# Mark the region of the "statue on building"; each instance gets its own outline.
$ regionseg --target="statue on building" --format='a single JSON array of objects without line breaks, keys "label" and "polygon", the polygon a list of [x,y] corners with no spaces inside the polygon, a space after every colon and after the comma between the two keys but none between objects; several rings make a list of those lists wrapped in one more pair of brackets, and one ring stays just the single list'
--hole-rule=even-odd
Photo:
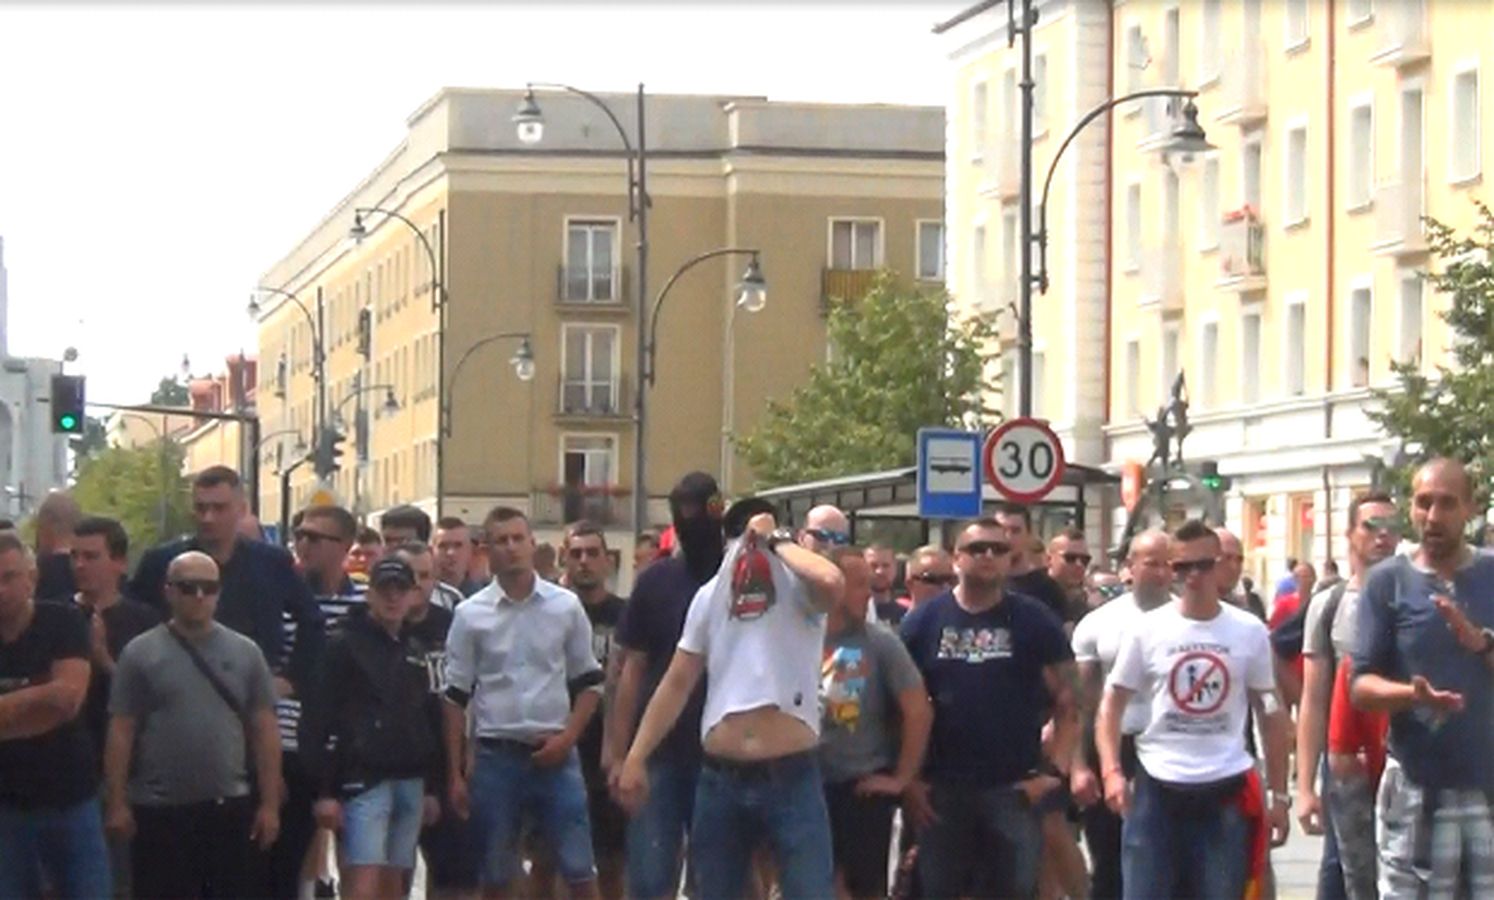
[{"label": "statue on building", "polygon": [[1170,468],[1172,439],[1175,430],[1170,422],[1169,407],[1159,406],[1155,419],[1144,420],[1152,435],[1154,450],[1145,467],[1150,469],[1154,463],[1159,463],[1161,472],[1165,472]]},{"label": "statue on building", "polygon": [[1176,458],[1178,466],[1182,468],[1184,461],[1183,444],[1192,429],[1188,419],[1188,400],[1184,373],[1180,370],[1171,388],[1171,400],[1167,411],[1171,414],[1173,435],[1177,445]]}]

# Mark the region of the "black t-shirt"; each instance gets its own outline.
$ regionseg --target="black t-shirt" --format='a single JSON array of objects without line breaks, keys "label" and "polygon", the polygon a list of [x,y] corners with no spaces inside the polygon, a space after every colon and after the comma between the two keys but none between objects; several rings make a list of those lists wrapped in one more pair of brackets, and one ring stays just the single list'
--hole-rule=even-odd
[{"label": "black t-shirt", "polygon": [[[693,577],[682,558],[671,557],[654,562],[639,576],[616,631],[616,643],[631,651],[643,653],[646,658],[645,683],[638,702],[635,727],[673,658],[691,602],[704,581]],[[653,759],[690,763],[699,760],[701,753],[700,732],[705,696],[706,679],[703,675],[675,724],[656,750]]]},{"label": "black t-shirt", "polygon": [[895,599],[889,599],[885,601],[875,601],[875,609],[878,621],[895,630],[907,613],[907,609]]},{"label": "black t-shirt", "polygon": [[[609,672],[609,662],[615,639],[615,631],[627,603],[624,599],[609,592],[598,604],[582,602],[592,628],[592,644],[593,654],[601,665],[604,673]],[[600,767],[604,715],[600,710],[593,717],[577,745],[584,775],[589,787],[605,787],[605,780]]]},{"label": "black t-shirt", "polygon": [[[0,742],[0,805],[27,809],[68,807],[96,796],[100,779],[97,757],[81,714],[56,728],[36,737]],[[49,682],[54,662],[66,659],[90,660],[90,626],[80,610],[68,603],[36,602],[32,621],[13,643],[0,643],[0,696]]]},{"label": "black t-shirt", "polygon": [[1038,568],[1018,576],[1013,576],[1008,579],[1007,586],[1011,591],[1025,595],[1040,602],[1062,621],[1069,621],[1070,605],[1063,589],[1044,569]]},{"label": "black t-shirt", "polygon": [[949,591],[910,612],[902,623],[901,636],[924,678],[934,709],[934,719],[925,771],[936,780],[978,787],[1010,785],[1024,778],[1039,765],[1046,701],[1043,668],[1073,657],[1060,621],[1036,601],[1007,591],[998,606],[976,615],[961,608]]},{"label": "black t-shirt", "polygon": [[[154,608],[120,596],[117,602],[102,613],[106,637],[106,644],[111,658],[118,660],[126,645],[135,637],[160,624],[161,618]],[[108,708],[112,677],[94,665],[85,706],[85,719],[96,749],[101,755],[105,743],[109,715]]]},{"label": "black t-shirt", "polygon": [[430,603],[421,621],[407,624],[405,630],[413,646],[424,659],[432,694],[438,697],[444,693],[444,666],[446,642],[454,616],[452,612]]},{"label": "black t-shirt", "polygon": [[60,601],[71,598],[76,590],[70,557],[68,553],[39,554],[36,561],[38,578],[34,594],[39,599],[49,601]]}]

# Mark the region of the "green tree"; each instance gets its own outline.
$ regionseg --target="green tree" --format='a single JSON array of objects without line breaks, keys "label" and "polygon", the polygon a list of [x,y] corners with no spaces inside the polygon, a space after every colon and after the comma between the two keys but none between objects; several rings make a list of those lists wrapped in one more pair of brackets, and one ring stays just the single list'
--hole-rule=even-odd
[{"label": "green tree", "polygon": [[159,441],[135,448],[110,447],[81,461],[73,490],[74,497],[88,514],[108,516],[120,520],[129,535],[134,559],[147,547],[191,530],[188,483],[181,473],[184,451],[175,441]]},{"label": "green tree", "polygon": [[884,272],[868,295],[855,302],[832,301],[827,328],[831,354],[827,364],[812,366],[808,380],[785,400],[769,400],[764,416],[754,430],[736,441],[760,488],[910,465],[916,463],[916,431],[924,426],[985,427],[996,417],[983,403],[993,388],[985,379],[996,357],[997,334],[991,317],[952,318],[949,297],[943,290],[905,290]]},{"label": "green tree", "polygon": [[69,448],[73,454],[75,467],[85,458],[104,450],[108,445],[107,431],[104,422],[99,418],[89,415],[85,415],[83,433],[77,437],[68,440]]},{"label": "green tree", "polygon": [[163,377],[150,397],[150,404],[155,405],[177,407],[185,407],[190,405],[190,395],[187,387],[177,377]]},{"label": "green tree", "polygon": [[1449,306],[1437,315],[1450,326],[1452,365],[1437,365],[1434,374],[1426,373],[1416,359],[1392,363],[1396,385],[1374,393],[1382,409],[1370,413],[1370,418],[1403,443],[1408,453],[1402,466],[1383,467],[1379,474],[1381,483],[1403,498],[1407,494],[1412,467],[1429,458],[1443,456],[1459,459],[1469,467],[1480,511],[1488,508],[1490,483],[1494,473],[1494,349],[1494,215],[1486,204],[1475,201],[1477,221],[1470,233],[1460,236],[1442,222],[1427,219],[1428,244],[1438,263],[1425,277],[1433,291],[1449,296]]}]

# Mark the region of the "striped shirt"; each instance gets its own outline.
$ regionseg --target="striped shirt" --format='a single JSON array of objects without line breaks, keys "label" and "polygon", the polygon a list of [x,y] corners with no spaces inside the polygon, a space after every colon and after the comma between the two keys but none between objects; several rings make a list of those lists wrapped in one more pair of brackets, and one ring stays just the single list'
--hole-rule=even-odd
[{"label": "striped shirt", "polygon": [[[367,591],[367,583],[348,579],[340,587],[340,592],[335,594],[316,594],[315,599],[323,615],[326,636],[329,641],[340,632],[343,621],[354,607],[364,603]],[[301,701],[296,697],[277,699],[276,710],[282,750],[286,752],[295,752],[298,748],[297,736],[301,714]],[[283,618],[286,659],[295,647],[296,623],[287,613]]]}]

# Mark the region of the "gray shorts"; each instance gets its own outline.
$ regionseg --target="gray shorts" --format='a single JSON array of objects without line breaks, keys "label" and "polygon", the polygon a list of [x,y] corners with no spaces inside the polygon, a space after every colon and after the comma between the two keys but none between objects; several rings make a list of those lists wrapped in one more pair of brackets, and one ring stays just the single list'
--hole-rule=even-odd
[{"label": "gray shorts", "polygon": [[1410,781],[1394,758],[1389,759],[1378,791],[1376,833],[1380,859],[1379,887],[1382,900],[1429,900],[1494,897],[1494,815],[1484,791],[1476,789],[1443,789],[1438,792],[1437,806],[1429,821],[1425,813],[1425,791]]}]

